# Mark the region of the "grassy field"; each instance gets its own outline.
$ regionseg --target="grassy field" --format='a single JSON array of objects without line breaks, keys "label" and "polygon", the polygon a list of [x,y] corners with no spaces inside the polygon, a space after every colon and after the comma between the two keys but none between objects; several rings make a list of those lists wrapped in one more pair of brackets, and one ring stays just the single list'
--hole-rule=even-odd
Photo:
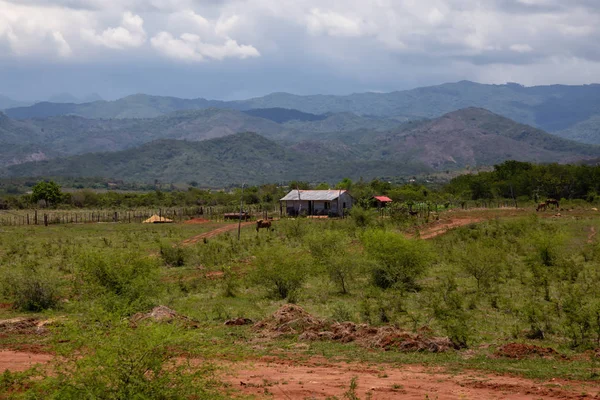
[{"label": "grassy field", "polygon": [[[539,380],[562,379],[573,383],[598,380],[595,348],[600,347],[600,246],[596,234],[600,229],[598,212],[580,208],[574,211],[538,213],[511,209],[455,211],[442,213],[437,220],[381,219],[365,211],[343,220],[277,220],[272,232],[245,227],[238,242],[236,229],[183,246],[184,240],[226,226],[222,223],[150,225],[134,224],[77,224],[31,227],[3,227],[0,233],[0,319],[34,320],[15,326],[0,322],[0,349],[56,356],[50,367],[2,375],[0,389],[7,397],[40,398],[131,398],[219,398],[249,396],[222,377],[227,363],[248,363],[277,358],[298,366],[308,363],[362,363],[387,368],[416,364],[454,374],[473,370],[513,375]],[[407,332],[413,340],[444,340],[451,344],[446,352],[401,351],[396,341],[385,347],[359,338],[345,342],[329,335],[325,340],[302,340],[307,326],[294,322],[293,331],[259,330],[251,325],[226,326],[225,321],[240,317],[260,322],[291,302],[318,320],[320,330],[335,329],[337,322],[351,321],[356,326]],[[138,317],[160,304],[178,312],[177,323],[163,323]],[[529,345],[509,354],[503,346],[514,343]]]}]

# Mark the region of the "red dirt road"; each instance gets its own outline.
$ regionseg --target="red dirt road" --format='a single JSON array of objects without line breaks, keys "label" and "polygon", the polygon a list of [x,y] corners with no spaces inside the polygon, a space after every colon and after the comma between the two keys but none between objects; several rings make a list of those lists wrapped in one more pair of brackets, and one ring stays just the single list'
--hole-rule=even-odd
[{"label": "red dirt road", "polygon": [[[231,231],[238,229],[238,223],[227,225],[222,227],[193,237],[185,240],[181,243],[184,245],[189,245],[194,244],[206,239]],[[243,227],[251,225],[256,224],[256,222],[244,222],[240,225]]]},{"label": "red dirt road", "polygon": [[43,364],[47,363],[53,359],[53,355],[48,354],[27,352],[23,352],[7,350],[0,350],[0,373],[8,369],[13,372],[18,371],[24,371],[32,367],[37,364]]},{"label": "red dirt road", "polygon": [[425,227],[420,233],[420,238],[425,240],[434,238],[440,235],[447,233],[449,230],[474,223],[478,223],[483,221],[483,218],[470,218],[467,217],[463,218],[459,218],[447,220],[443,220],[437,221]]},{"label": "red dirt road", "polygon": [[489,399],[534,400],[555,399],[591,399],[600,392],[600,383],[579,383],[559,381],[539,382],[516,377],[492,375],[480,372],[463,372],[459,374],[450,374],[438,369],[427,369],[421,366],[411,365],[395,368],[391,368],[384,364],[376,365],[316,362],[311,365],[294,365],[289,361],[264,362],[233,364],[227,368],[232,370],[225,379],[244,394],[254,395],[258,398],[290,400],[311,399],[344,398],[353,377],[357,377],[356,395],[362,399],[386,400],[391,399],[431,399],[444,400]]},{"label": "red dirt road", "polygon": [[[301,400],[310,399],[344,398],[344,394],[348,391],[352,378],[357,377],[356,395],[362,399],[384,400],[399,399],[422,399],[453,400],[482,399],[539,400],[562,399],[590,399],[600,397],[600,382],[574,382],[559,380],[541,382],[510,376],[496,375],[475,371],[469,371],[453,374],[446,372],[439,368],[426,368],[418,365],[392,366],[385,364],[333,363],[321,358],[314,358],[307,362],[299,362],[291,360],[266,358],[251,362],[229,363],[216,363],[227,371],[221,378],[246,395],[252,395],[259,399]],[[7,369],[11,371],[23,371],[37,364],[45,364],[52,360],[52,355],[46,354],[1,350],[0,355],[0,373]]]}]

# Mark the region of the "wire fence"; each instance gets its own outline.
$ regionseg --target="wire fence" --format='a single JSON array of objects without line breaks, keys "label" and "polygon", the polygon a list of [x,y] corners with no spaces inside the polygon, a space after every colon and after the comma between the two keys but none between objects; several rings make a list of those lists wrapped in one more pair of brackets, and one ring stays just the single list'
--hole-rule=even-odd
[{"label": "wire fence", "polygon": [[[201,206],[197,207],[159,208],[150,208],[123,210],[92,210],[88,209],[62,210],[39,209],[33,210],[0,210],[0,226],[15,226],[40,225],[44,226],[60,224],[107,223],[140,223],[155,215],[161,218],[166,218],[174,222],[184,222],[192,219],[199,218],[214,222],[220,222],[230,220],[237,220],[241,217],[239,207],[231,206]],[[252,205],[244,207],[243,214],[243,219],[266,219],[270,217],[279,215],[279,207],[271,206]]]}]

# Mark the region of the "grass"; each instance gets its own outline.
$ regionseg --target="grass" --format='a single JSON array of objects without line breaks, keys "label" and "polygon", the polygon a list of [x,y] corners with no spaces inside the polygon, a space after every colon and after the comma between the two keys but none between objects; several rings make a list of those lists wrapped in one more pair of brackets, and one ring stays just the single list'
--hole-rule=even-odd
[{"label": "grass", "polygon": [[[150,309],[153,305],[164,304],[200,322],[200,329],[161,331],[161,323],[147,328],[148,340],[162,337],[171,355],[187,355],[207,361],[249,361],[268,356],[286,358],[300,362],[325,358],[329,362],[360,362],[393,366],[412,364],[445,368],[451,372],[473,370],[518,375],[534,379],[597,380],[597,366],[593,364],[587,351],[596,347],[600,328],[595,323],[600,276],[600,245],[590,235],[592,227],[600,233],[600,220],[594,213],[583,210],[560,218],[543,218],[527,212],[496,210],[487,213],[480,211],[441,215],[443,219],[458,215],[490,220],[473,226],[464,226],[432,240],[425,246],[410,250],[430,253],[409,287],[401,280],[384,289],[373,284],[371,271],[380,263],[388,262],[385,256],[371,257],[372,249],[378,249],[374,234],[365,247],[365,232],[372,230],[398,234],[414,228],[406,222],[369,220],[364,228],[356,226],[352,220],[278,220],[274,232],[261,231],[258,235],[251,227],[243,229],[240,242],[233,231],[181,249],[181,264],[169,262],[161,256],[160,248],[178,246],[183,240],[223,225],[214,223],[195,225],[90,224],[41,227],[4,227],[0,233],[1,303],[16,301],[8,278],[17,271],[31,269],[42,285],[52,283],[60,295],[60,303],[37,313],[0,307],[0,318],[28,316],[44,319],[61,317],[66,321],[51,329],[48,335],[0,334],[0,348],[37,347],[61,354],[76,352],[84,354],[99,346],[108,346],[100,337],[130,330],[122,325],[133,313]],[[379,325],[394,324],[412,331],[427,325],[437,336],[449,336],[468,349],[439,354],[388,352],[329,341],[306,342],[300,347],[296,335],[270,340],[260,339],[251,327],[227,327],[223,321],[240,316],[259,321],[292,299],[309,312],[321,318]],[[274,295],[273,288],[261,281],[262,265],[276,264],[287,265],[286,254],[297,259],[287,267],[267,272],[286,278],[292,268],[302,269],[298,288],[292,297]],[[522,342],[555,349],[569,359],[509,359],[493,355],[498,347],[509,342]],[[347,260],[345,294],[331,270],[337,259]],[[327,241],[343,244],[333,254],[318,245]],[[543,339],[527,338],[536,328],[543,332]],[[40,381],[57,391],[52,376]],[[109,346],[101,357],[116,356]],[[68,365],[88,377],[75,363]],[[390,263],[389,268],[403,268],[403,264]],[[96,336],[85,334],[83,328],[96,332]]]}]

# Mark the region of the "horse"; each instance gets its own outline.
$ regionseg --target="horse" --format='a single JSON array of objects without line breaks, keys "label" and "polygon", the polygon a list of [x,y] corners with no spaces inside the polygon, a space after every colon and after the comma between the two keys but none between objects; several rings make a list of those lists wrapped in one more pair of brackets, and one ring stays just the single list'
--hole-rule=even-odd
[{"label": "horse", "polygon": [[558,209],[560,208],[559,205],[559,201],[555,199],[547,199],[545,203],[547,207],[548,206],[553,205]]},{"label": "horse", "polygon": [[545,211],[547,207],[547,204],[545,203],[540,203],[537,205],[536,212],[541,211],[539,210]]},{"label": "horse", "polygon": [[257,220],[256,230],[258,234],[260,228],[265,228],[269,231],[272,225],[271,221],[267,220],[259,219],[261,220]]}]

